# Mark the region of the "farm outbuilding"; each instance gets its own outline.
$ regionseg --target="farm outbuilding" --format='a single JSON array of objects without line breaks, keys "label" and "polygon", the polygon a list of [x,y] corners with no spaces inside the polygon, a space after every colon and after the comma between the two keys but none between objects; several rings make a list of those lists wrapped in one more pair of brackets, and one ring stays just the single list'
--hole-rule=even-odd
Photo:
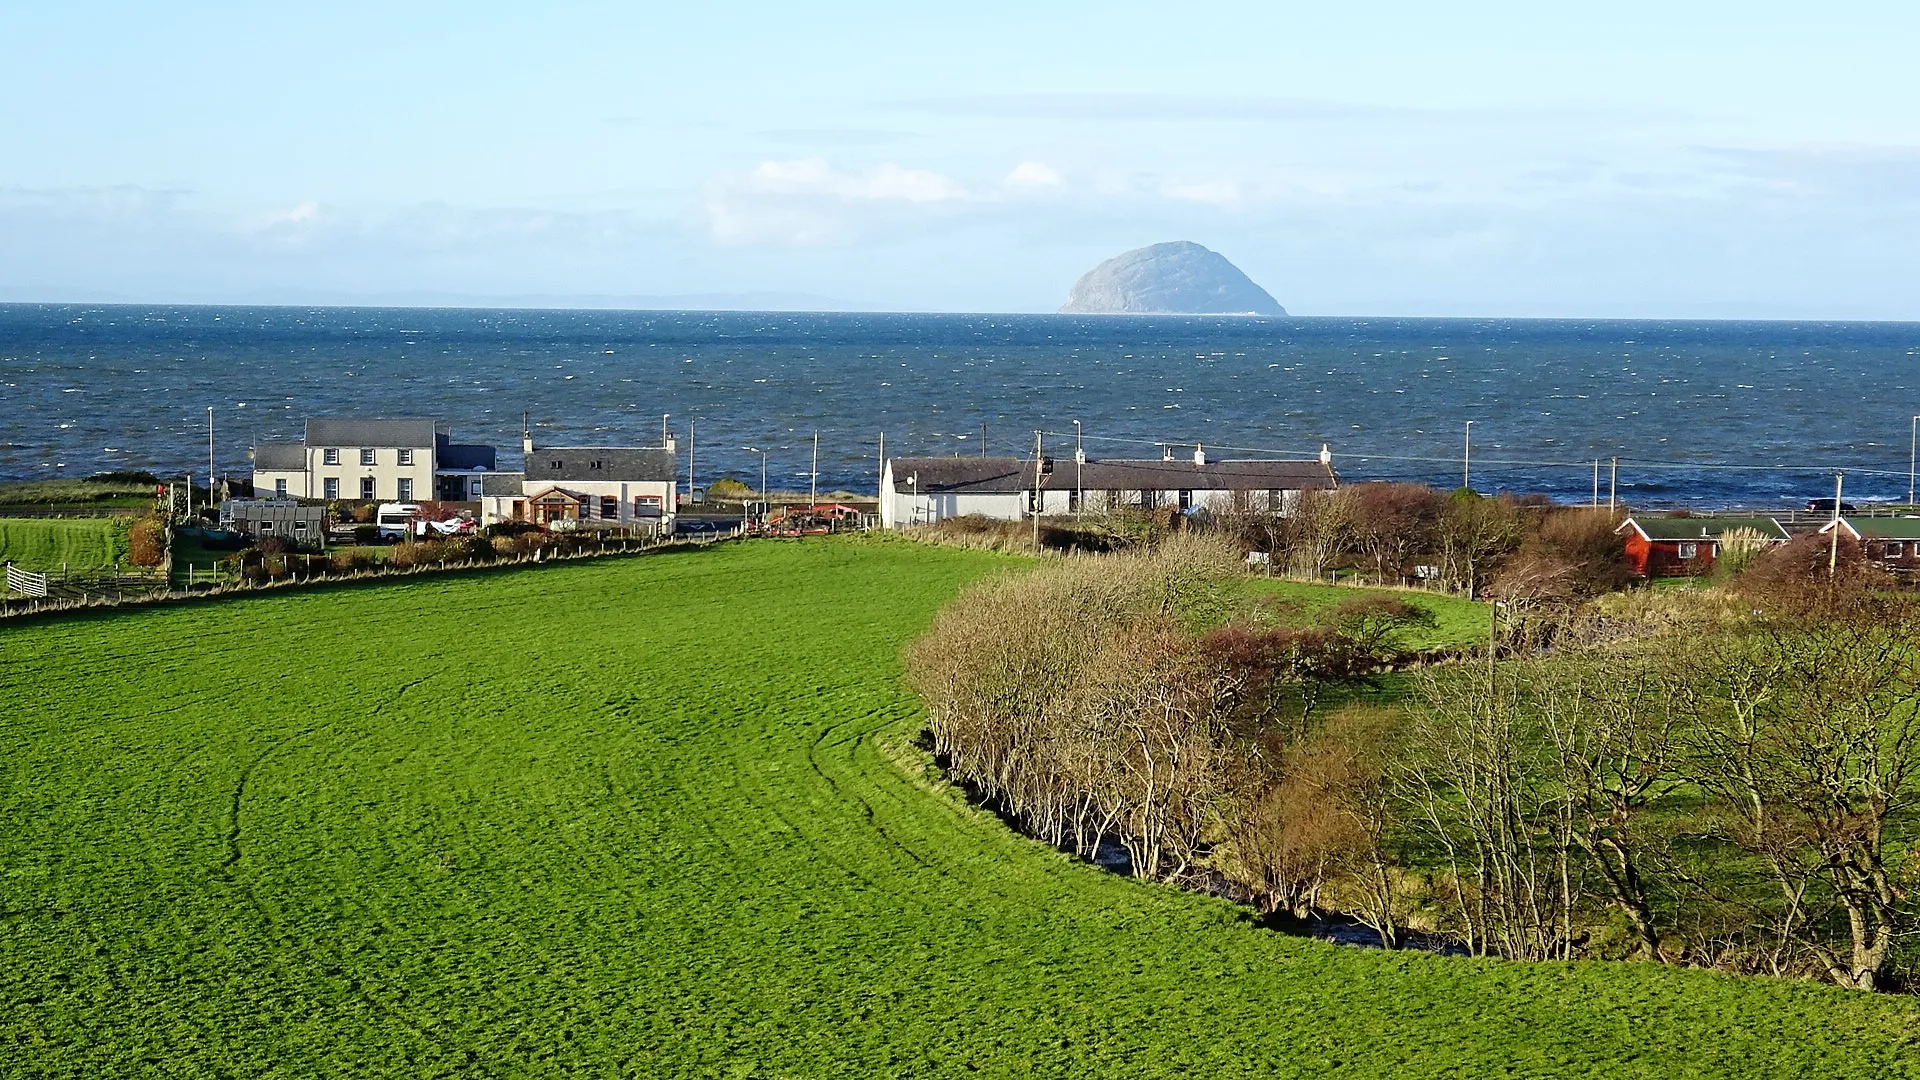
[{"label": "farm outbuilding", "polygon": [[246,536],[255,541],[276,537],[287,541],[297,547],[318,549],[325,545],[327,525],[326,508],[320,505],[303,505],[293,500],[232,500],[220,504],[219,527]]}]

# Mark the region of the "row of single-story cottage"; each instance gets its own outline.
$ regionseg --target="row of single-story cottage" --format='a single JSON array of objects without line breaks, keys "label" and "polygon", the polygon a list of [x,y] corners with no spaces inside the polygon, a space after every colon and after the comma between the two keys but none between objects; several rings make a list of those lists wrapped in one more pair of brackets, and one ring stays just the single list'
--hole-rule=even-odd
[{"label": "row of single-story cottage", "polygon": [[1615,530],[1623,537],[1628,563],[1636,574],[1647,577],[1691,576],[1707,573],[1724,554],[1732,533],[1762,548],[1784,543],[1798,531],[1830,535],[1836,527],[1844,540],[1861,544],[1869,558],[1892,562],[1920,561],[1920,516],[1847,515],[1816,526],[1802,525],[1792,530],[1775,517],[1754,516],[1674,517],[1630,516]]},{"label": "row of single-story cottage", "polygon": [[1302,492],[1334,488],[1339,482],[1325,448],[1317,460],[1209,460],[1201,447],[1189,458],[1092,460],[1077,452],[1073,458],[1031,457],[904,457],[885,460],[880,477],[880,518],[884,528],[900,528],[971,515],[1017,521],[1038,512],[1044,515],[1127,508],[1222,512],[1235,507],[1291,515]]}]

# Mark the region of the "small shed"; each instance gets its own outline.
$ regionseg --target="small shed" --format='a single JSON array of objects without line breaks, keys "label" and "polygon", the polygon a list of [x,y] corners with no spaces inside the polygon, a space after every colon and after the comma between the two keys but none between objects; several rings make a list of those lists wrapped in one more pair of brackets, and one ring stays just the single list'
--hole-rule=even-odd
[{"label": "small shed", "polygon": [[219,519],[221,528],[241,534],[256,542],[270,538],[280,538],[299,548],[319,549],[325,545],[327,530],[326,506],[316,504],[303,505],[294,500],[231,500],[221,503]]}]

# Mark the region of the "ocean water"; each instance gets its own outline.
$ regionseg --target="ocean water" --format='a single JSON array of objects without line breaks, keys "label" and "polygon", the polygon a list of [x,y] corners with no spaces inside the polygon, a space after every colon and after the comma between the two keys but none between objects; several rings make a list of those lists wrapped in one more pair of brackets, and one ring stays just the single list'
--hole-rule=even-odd
[{"label": "ocean water", "polygon": [[243,473],[253,441],[297,437],[307,416],[430,416],[451,423],[460,441],[493,441],[515,463],[523,412],[544,445],[653,443],[666,413],[683,449],[692,423],[698,483],[730,474],[757,484],[763,447],[775,487],[806,487],[814,432],[819,432],[821,488],[872,489],[881,432],[891,454],[1030,453],[1038,429],[1048,454],[1069,455],[1077,419],[1090,457],[1188,456],[1197,442],[1212,456],[1306,456],[1329,444],[1342,477],[1460,483],[1464,422],[1472,420],[1474,487],[1591,498],[1594,460],[1619,457],[1619,494],[1634,505],[1787,505],[1832,492],[1834,469],[1846,469],[1849,500],[1905,499],[1911,418],[1920,412],[1920,324],[842,314],[0,305],[0,479],[35,479],[131,468],[205,471],[207,406],[214,407],[216,466]]}]

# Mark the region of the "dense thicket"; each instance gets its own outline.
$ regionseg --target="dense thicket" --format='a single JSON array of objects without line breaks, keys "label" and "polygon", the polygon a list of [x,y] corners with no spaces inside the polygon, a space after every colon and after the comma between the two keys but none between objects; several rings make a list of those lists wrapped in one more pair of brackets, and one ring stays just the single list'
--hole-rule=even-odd
[{"label": "dense thicket", "polygon": [[[1368,705],[1326,690],[1377,676],[1418,610],[1393,601],[1357,599],[1316,621],[1237,600],[1233,546],[1192,536],[1126,555],[1063,561],[970,590],[910,650],[910,672],[928,706],[933,744],[952,772],[1038,837],[1089,856],[1104,842],[1125,846],[1134,874],[1239,894],[1269,912],[1350,914],[1394,944],[1411,928],[1444,934],[1473,952],[1525,959],[1624,956],[1881,988],[1909,979],[1915,917],[1914,802],[1920,765],[1920,609],[1882,590],[1868,565],[1825,577],[1826,562],[1794,548],[1759,559],[1749,588],[1722,601],[1648,600],[1574,606],[1573,577],[1540,571],[1541,586],[1501,606],[1479,659],[1419,671],[1400,706]],[[1566,567],[1596,557],[1595,531],[1572,522],[1530,536],[1518,557]]]}]

